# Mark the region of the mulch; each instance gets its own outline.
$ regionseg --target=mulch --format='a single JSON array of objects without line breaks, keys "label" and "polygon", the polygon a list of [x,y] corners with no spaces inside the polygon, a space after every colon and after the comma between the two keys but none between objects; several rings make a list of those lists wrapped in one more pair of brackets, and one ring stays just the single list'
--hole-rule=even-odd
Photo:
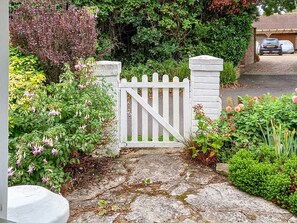
[{"label": "mulch", "polygon": [[70,174],[71,178],[70,180],[63,184],[61,188],[61,192],[64,196],[76,189],[82,188],[88,185],[96,178],[105,174],[108,172],[110,165],[112,162],[112,158],[104,157],[93,157],[80,152],[75,155],[76,159],[79,161],[73,164],[68,164],[64,169],[64,171]]}]

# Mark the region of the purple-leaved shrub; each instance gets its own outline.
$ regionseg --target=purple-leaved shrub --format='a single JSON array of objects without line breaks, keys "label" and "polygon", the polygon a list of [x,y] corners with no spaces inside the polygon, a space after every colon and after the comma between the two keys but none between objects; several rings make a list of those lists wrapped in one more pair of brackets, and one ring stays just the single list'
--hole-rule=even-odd
[{"label": "purple-leaved shrub", "polygon": [[40,59],[41,63],[47,74],[47,82],[59,82],[59,77],[63,69],[64,63],[68,63],[72,69],[73,68],[78,58],[85,58],[91,56],[95,53],[97,36],[95,26],[95,20],[94,16],[84,9],[79,9],[63,4],[49,4],[43,3],[35,4],[34,1],[25,1],[11,14],[10,25],[10,38],[13,45],[26,54],[34,54]]}]

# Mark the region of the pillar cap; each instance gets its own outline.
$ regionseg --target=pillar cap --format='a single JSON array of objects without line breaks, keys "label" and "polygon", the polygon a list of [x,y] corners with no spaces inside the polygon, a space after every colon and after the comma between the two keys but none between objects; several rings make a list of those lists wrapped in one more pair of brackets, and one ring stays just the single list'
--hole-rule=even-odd
[{"label": "pillar cap", "polygon": [[201,56],[191,57],[189,60],[189,64],[192,65],[223,65],[223,59],[211,56],[205,55],[199,55]]},{"label": "pillar cap", "polygon": [[121,73],[122,67],[122,63],[118,61],[98,61],[97,63],[96,61],[95,76],[102,77],[116,76],[117,78]]},{"label": "pillar cap", "polygon": [[104,60],[102,61],[98,61],[96,62],[98,66],[99,65],[121,65],[121,62],[119,61],[110,61]]}]

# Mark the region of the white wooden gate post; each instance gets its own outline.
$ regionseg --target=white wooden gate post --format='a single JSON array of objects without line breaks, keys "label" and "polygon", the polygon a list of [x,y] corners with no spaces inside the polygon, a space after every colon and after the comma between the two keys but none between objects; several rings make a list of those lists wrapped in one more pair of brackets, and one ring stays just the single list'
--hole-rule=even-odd
[{"label": "white wooden gate post", "polygon": [[121,62],[115,61],[100,61],[96,63],[96,67],[95,74],[99,82],[103,80],[103,79],[112,86],[111,92],[114,96],[115,102],[115,106],[116,122],[112,129],[111,130],[113,133],[113,138],[111,143],[109,144],[107,149],[110,149],[114,155],[118,155],[120,151],[119,150],[119,135],[120,131],[119,128],[119,124],[120,100],[119,87],[121,68]]},{"label": "white wooden gate post", "polygon": [[[205,115],[212,119],[216,119],[219,118],[222,108],[222,104],[221,99],[219,95],[220,79],[220,73],[223,69],[223,59],[205,55],[190,58],[189,63],[189,67],[191,71],[191,103],[192,107],[198,104],[202,104]],[[195,132],[197,129],[197,123],[194,119],[195,115],[193,111],[192,120],[192,132]]]},{"label": "white wooden gate post", "polygon": [[0,22],[1,31],[0,40],[0,93],[0,139],[0,218],[7,219],[7,202],[8,180],[8,82],[9,72],[8,68],[9,64],[9,32],[8,23],[9,19],[8,6],[8,0],[0,0],[0,13],[1,17]]}]

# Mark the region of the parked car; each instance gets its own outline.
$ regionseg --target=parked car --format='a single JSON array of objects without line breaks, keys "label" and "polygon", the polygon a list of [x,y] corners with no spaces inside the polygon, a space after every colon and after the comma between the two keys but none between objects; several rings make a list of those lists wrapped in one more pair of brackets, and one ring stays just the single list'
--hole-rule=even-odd
[{"label": "parked car", "polygon": [[280,43],[282,47],[282,52],[284,53],[288,53],[293,54],[295,50],[294,51],[294,46],[292,42],[288,40],[279,40]]},{"label": "parked car", "polygon": [[265,38],[260,46],[260,50],[259,54],[262,55],[265,53],[271,53],[269,54],[276,53],[282,56],[282,47],[278,39],[276,38]]}]

